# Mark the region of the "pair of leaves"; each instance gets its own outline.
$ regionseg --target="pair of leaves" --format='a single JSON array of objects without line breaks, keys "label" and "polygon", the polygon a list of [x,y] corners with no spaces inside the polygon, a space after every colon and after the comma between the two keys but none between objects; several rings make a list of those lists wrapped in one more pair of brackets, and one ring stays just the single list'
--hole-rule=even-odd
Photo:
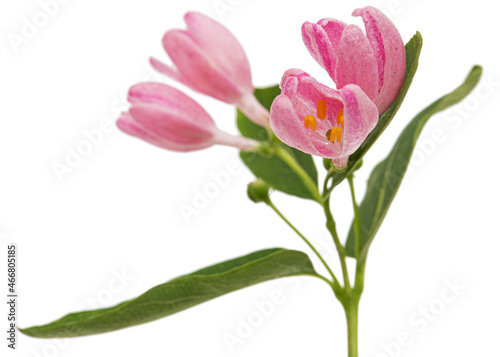
[{"label": "pair of leaves", "polygon": [[[433,115],[456,104],[465,98],[475,87],[480,79],[482,71],[481,67],[475,65],[470,72],[464,82],[452,92],[440,98],[419,113],[407,126],[403,131],[386,159],[379,163],[370,175],[365,196],[359,208],[361,227],[361,241],[359,259],[363,261],[366,257],[368,249],[376,234],[399,188],[410,161],[411,156],[423,127]],[[355,236],[354,222],[351,226],[346,244],[346,253],[352,257],[356,257]]]},{"label": "pair of leaves", "polygon": [[46,325],[20,329],[24,334],[35,337],[44,338],[84,336],[108,332],[148,322],[165,317],[236,290],[273,279],[301,275],[318,277],[309,258],[304,252],[275,248],[260,251],[241,257],[217,264],[177,278],[155,287],[136,298],[122,303],[113,307],[70,314],[58,320]]}]

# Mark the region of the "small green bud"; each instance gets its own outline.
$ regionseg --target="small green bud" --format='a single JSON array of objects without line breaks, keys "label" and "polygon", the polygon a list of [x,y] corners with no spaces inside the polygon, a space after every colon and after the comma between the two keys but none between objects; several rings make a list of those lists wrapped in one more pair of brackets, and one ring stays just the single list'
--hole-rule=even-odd
[{"label": "small green bud", "polygon": [[248,184],[247,190],[247,194],[250,200],[256,203],[263,202],[268,202],[269,200],[269,187],[267,183],[261,179],[257,179],[257,180]]}]

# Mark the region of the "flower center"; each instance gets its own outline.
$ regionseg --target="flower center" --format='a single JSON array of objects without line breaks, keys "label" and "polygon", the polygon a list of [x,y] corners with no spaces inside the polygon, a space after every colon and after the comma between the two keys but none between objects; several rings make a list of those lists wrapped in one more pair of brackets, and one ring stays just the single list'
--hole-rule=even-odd
[{"label": "flower center", "polygon": [[[344,129],[344,114],[343,110],[338,110],[336,117],[336,124],[340,126],[335,126],[327,131],[325,135],[328,140],[332,143],[341,142],[342,138],[342,133]],[[327,109],[325,100],[317,100],[317,113],[316,117],[321,120],[327,119],[326,110]],[[312,115],[308,115],[304,117],[304,127],[313,131],[316,131],[317,125],[316,118]]]}]

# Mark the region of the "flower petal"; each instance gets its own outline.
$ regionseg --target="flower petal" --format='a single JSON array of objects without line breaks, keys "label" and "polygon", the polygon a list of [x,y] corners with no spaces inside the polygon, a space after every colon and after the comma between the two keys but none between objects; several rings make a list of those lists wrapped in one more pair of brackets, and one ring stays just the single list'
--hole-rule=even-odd
[{"label": "flower petal", "polygon": [[165,50],[171,59],[176,65],[179,72],[183,79],[183,82],[205,94],[228,103],[233,103],[238,100],[247,88],[241,88],[210,58],[191,35],[187,31],[181,30],[170,30],[163,36],[163,43]]},{"label": "flower petal", "polygon": [[398,95],[405,77],[406,67],[406,57],[404,43],[398,31],[392,22],[380,11],[372,6],[354,10],[353,16],[361,16],[364,22],[366,30],[366,35],[373,49],[378,66],[379,82],[379,97],[375,100],[381,114],[386,111]]},{"label": "flower petal", "polygon": [[344,129],[342,141],[343,142],[342,153],[338,158],[347,157],[356,151],[369,134],[375,127],[378,121],[379,114],[376,106],[364,92],[361,88],[354,84],[350,84],[339,90],[344,104]]},{"label": "flower petal", "polygon": [[322,27],[316,24],[305,22],[302,26],[302,35],[303,41],[309,52],[312,56],[329,74],[333,79],[335,71],[335,61],[333,48],[326,32]]},{"label": "flower petal", "polygon": [[200,91],[200,88],[197,87],[196,83],[192,83],[187,80],[179,73],[178,69],[174,66],[169,66],[165,64],[159,60],[153,57],[150,57],[149,61],[151,65],[155,70],[164,75],[187,86],[192,88],[193,90]]},{"label": "flower petal", "polygon": [[243,48],[234,35],[225,27],[216,21],[200,13],[194,12],[188,12],[185,16],[185,21],[190,35],[195,40],[206,55],[222,70],[229,76],[240,86],[246,88],[248,92],[253,93],[253,88],[251,78],[250,64]]},{"label": "flower petal", "polygon": [[348,25],[343,32],[338,47],[336,69],[334,81],[339,89],[343,88],[346,84],[356,84],[374,101],[379,93],[378,73],[377,64],[373,50],[366,36],[358,26],[354,25]]},{"label": "flower petal", "polygon": [[280,94],[274,101],[271,107],[271,119],[270,123],[273,131],[278,138],[286,144],[299,150],[314,155],[319,155],[319,153],[312,144],[305,132],[302,120],[297,114],[289,97]]},{"label": "flower petal", "polygon": [[164,147],[169,144],[177,146],[185,146],[190,149],[194,147],[198,148],[207,147],[212,144],[211,139],[215,129],[205,127],[199,123],[183,115],[178,111],[165,108],[155,104],[135,104],[130,108],[129,112],[135,123],[148,132],[152,133],[162,141]]},{"label": "flower petal", "polygon": [[134,85],[130,89],[128,95],[128,101],[134,104],[145,103],[156,104],[160,106],[163,106],[173,113],[178,113],[187,120],[196,121],[197,124],[206,128],[214,128],[215,124],[213,120],[207,112],[195,101],[180,91],[170,86],[161,83],[153,82],[145,82]]}]

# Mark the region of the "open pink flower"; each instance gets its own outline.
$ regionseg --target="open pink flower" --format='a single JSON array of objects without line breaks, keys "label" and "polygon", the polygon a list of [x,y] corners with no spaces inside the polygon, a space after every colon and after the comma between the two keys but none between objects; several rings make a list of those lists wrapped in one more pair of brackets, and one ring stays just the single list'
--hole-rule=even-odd
[{"label": "open pink flower", "polygon": [[224,132],[217,128],[214,122],[207,112],[196,102],[178,90],[164,84],[150,82],[152,83],[141,83],[134,86],[129,89],[128,100],[132,105],[128,112],[122,113],[117,122],[119,129],[128,134],[144,140],[152,144],[166,149],[183,152],[203,149],[218,144],[236,147],[244,151],[253,151],[258,143],[256,141]]},{"label": "open pink flower", "polygon": [[400,91],[404,80],[406,69],[406,60],[404,43],[398,31],[392,22],[378,9],[371,7],[354,10],[353,16],[361,16],[365,24],[366,36],[357,25],[348,25],[338,20],[326,18],[321,20],[316,24],[307,22],[303,24],[302,29],[303,40],[310,53],[315,59],[328,73],[339,89],[348,84],[357,84],[377,106],[381,115],[387,110],[396,98]]},{"label": "open pink flower", "polygon": [[358,85],[348,84],[338,91],[323,85],[301,70],[291,69],[284,74],[280,85],[282,92],[274,101],[271,108],[271,127],[278,138],[288,145],[306,153],[332,159],[335,166],[340,168],[345,166],[349,157],[361,144],[376,125],[378,120],[378,110],[376,106]]},{"label": "open pink flower", "polygon": [[253,93],[254,89],[252,84],[250,66],[243,48],[230,31],[219,23],[204,15],[194,12],[188,12],[185,16],[187,30],[171,29],[163,36],[163,46],[175,66],[170,67],[154,58],[150,59],[152,66],[161,73],[184,84],[194,90],[231,104],[235,105],[252,120],[262,126],[269,126],[269,113],[256,99]]}]

